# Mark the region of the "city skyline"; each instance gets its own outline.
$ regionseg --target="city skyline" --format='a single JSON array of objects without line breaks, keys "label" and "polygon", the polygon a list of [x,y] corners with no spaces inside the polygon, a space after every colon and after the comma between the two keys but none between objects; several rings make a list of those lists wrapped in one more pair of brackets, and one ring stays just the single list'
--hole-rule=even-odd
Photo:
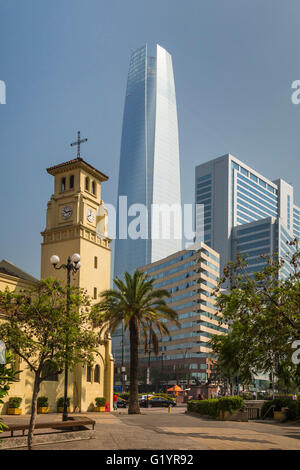
[{"label": "city skyline", "polygon": [[188,7],[177,2],[152,2],[149,8],[137,1],[131,1],[131,8],[119,1],[117,8],[91,0],[88,7],[83,9],[81,3],[74,0],[70,10],[68,0],[40,5],[28,0],[27,4],[19,3],[17,16],[13,5],[3,3],[2,12],[6,19],[0,32],[1,43],[6,44],[0,79],[6,83],[6,105],[0,105],[2,170],[0,208],[5,224],[0,236],[0,260],[4,257],[36,277],[40,276],[39,246],[44,225],[45,207],[51,187],[44,169],[59,162],[72,159],[75,155],[69,145],[78,129],[89,139],[83,151],[83,157],[110,177],[106,190],[106,202],[116,205],[117,193],[117,179],[126,75],[130,49],[145,43],[159,43],[171,53],[174,59],[180,138],[182,203],[194,202],[194,192],[191,186],[196,165],[229,151],[271,180],[281,176],[295,188],[295,201],[300,200],[298,131],[300,123],[299,107],[291,102],[292,84],[298,78],[297,53],[299,4],[293,0],[287,5],[253,1],[251,5],[217,1],[212,4],[190,1]]}]

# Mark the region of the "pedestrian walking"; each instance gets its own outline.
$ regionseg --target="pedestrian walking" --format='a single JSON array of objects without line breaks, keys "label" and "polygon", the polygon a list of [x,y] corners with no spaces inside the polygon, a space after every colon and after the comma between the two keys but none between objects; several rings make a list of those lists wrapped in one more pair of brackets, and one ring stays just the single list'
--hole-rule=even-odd
[{"label": "pedestrian walking", "polygon": [[113,400],[113,407],[115,411],[116,411],[118,407],[118,402],[117,404],[118,400],[118,396],[115,394],[114,393]]}]

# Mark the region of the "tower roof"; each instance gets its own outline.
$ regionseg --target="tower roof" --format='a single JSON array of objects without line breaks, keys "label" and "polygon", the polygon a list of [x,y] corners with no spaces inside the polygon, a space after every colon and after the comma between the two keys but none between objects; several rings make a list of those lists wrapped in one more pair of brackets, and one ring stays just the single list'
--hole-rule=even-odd
[{"label": "tower roof", "polygon": [[106,181],[110,178],[104,174],[88,163],[80,157],[79,157],[57,165],[47,168],[47,172],[52,175],[55,175],[63,172],[67,169],[70,169],[81,168],[85,170],[102,181]]}]

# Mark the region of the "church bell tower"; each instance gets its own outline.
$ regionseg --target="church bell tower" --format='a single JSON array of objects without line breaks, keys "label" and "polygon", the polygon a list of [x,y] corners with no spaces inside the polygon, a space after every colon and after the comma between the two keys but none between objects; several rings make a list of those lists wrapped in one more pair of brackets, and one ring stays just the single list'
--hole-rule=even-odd
[{"label": "church bell tower", "polygon": [[[99,295],[102,291],[110,288],[110,266],[111,258],[110,241],[107,232],[107,214],[101,194],[101,184],[108,180],[107,176],[85,161],[80,155],[80,133],[78,133],[78,147],[77,158],[48,168],[47,172],[54,178],[54,191],[47,205],[46,227],[42,234],[43,239],[41,247],[41,278],[50,277],[60,279],[64,284],[66,280],[66,270],[55,270],[50,261],[51,256],[56,255],[60,257],[60,263],[66,263],[68,257],[77,252],[80,256],[81,266],[77,273],[71,276],[71,285],[77,286],[84,289],[94,302],[99,301]],[[94,379],[93,371],[80,367],[74,372],[73,378],[70,377],[70,387],[75,386],[74,390],[70,390],[70,396],[74,396],[74,404],[82,411],[87,411],[89,404],[97,396],[105,396],[108,402],[112,405],[113,374],[113,359],[111,353],[111,339],[103,342],[99,349],[101,361],[98,365],[101,373],[99,378],[99,368],[97,372],[97,383]]]}]

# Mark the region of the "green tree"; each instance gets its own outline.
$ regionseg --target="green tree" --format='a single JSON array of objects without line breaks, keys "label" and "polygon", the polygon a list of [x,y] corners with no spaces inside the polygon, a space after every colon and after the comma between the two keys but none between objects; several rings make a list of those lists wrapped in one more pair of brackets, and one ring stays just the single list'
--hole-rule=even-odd
[{"label": "green tree", "polygon": [[124,321],[124,332],[129,328],[130,346],[130,387],[129,414],[138,414],[140,411],[138,400],[138,352],[141,333],[144,339],[145,352],[149,344],[152,344],[154,352],[158,355],[158,343],[159,339],[158,334],[162,335],[170,333],[169,332],[164,320],[172,321],[179,326],[180,325],[177,319],[177,312],[170,308],[164,299],[171,296],[168,291],[160,289],[154,289],[153,285],[154,279],[149,279],[147,275],[137,270],[132,276],[127,271],[124,276],[124,282],[117,277],[114,281],[116,288],[102,292],[102,299],[98,305],[94,306],[94,319],[97,325],[102,325],[105,329],[108,322],[112,334]]},{"label": "green tree", "polygon": [[247,343],[243,340],[245,339],[241,333],[241,328],[239,324],[234,324],[231,331],[225,335],[214,335],[211,337],[210,344],[212,347],[214,353],[217,357],[211,379],[220,382],[226,391],[228,383],[230,387],[230,393],[233,394],[233,385],[236,383],[250,383],[255,372],[252,366],[252,362],[250,358],[251,351],[247,347]]},{"label": "green tree", "polygon": [[[5,364],[0,364],[0,404],[3,404],[3,398],[8,395],[10,388],[11,384],[17,381],[18,377],[17,377],[20,372],[15,370],[15,361],[14,357],[10,352],[6,351],[6,360]],[[0,420],[0,432],[7,428],[5,424]]]},{"label": "green tree", "polygon": [[[42,382],[52,375],[54,370],[59,374],[63,371],[66,358],[66,353],[70,369],[80,362],[92,362],[94,353],[100,337],[94,332],[92,323],[90,319],[89,299],[83,292],[76,288],[70,288],[70,306],[68,314],[66,306],[66,288],[51,278],[40,282],[36,287],[18,294],[7,291],[0,292],[0,308],[6,319],[0,326],[0,337],[4,339],[8,349],[22,358],[34,376],[30,425],[28,433],[28,449],[32,448],[32,438],[35,425],[37,410],[37,397]],[[66,339],[68,335],[69,345],[66,351]],[[48,373],[44,373],[47,368]]]},{"label": "green tree", "polygon": [[[295,240],[288,243],[286,255],[282,257],[260,255],[265,261],[265,266],[260,272],[256,272],[251,275],[247,272],[247,259],[239,257],[235,263],[230,263],[225,267],[223,276],[215,293],[219,310],[222,316],[220,320],[228,323],[233,332],[232,338],[237,341],[238,353],[241,358],[244,369],[253,372],[271,372],[278,375],[281,369],[280,364],[285,364],[284,370],[286,374],[286,366],[291,366],[291,373],[296,370],[292,362],[293,346],[294,341],[300,339],[300,254],[298,242]],[[283,278],[282,271],[287,266],[290,273],[288,277]],[[231,289],[222,289],[223,283]]]}]

